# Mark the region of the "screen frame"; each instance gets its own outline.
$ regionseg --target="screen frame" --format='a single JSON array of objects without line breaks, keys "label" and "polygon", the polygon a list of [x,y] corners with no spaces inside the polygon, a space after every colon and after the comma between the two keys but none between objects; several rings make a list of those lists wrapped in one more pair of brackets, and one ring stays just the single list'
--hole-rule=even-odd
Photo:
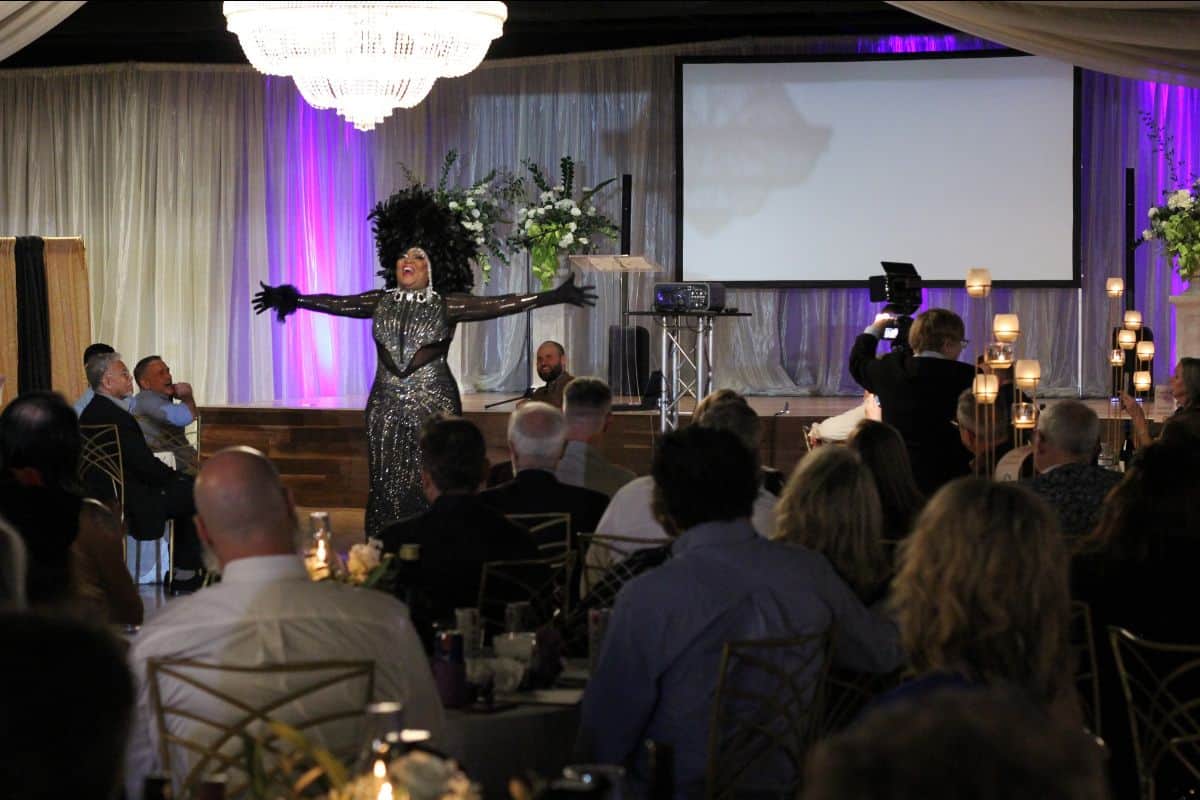
[{"label": "screen frame", "polygon": [[[903,53],[823,54],[791,56],[764,55],[760,56],[675,56],[675,97],[676,235],[675,262],[672,272],[674,281],[683,283],[684,193],[683,107],[683,70],[687,64],[836,63],[874,61],[973,59],[980,58],[1025,58],[1031,54],[1005,48],[993,49]],[[1082,68],[1073,67],[1073,125],[1072,160],[1073,170],[1072,278],[1049,280],[993,280],[993,288],[1080,288],[1082,284],[1081,247],[1082,110],[1081,106]],[[875,268],[864,264],[864,277],[860,280],[722,281],[723,285],[734,288],[767,289],[802,288],[867,288],[867,277]],[[922,288],[948,288],[963,287],[963,281],[943,280],[922,281]]]}]

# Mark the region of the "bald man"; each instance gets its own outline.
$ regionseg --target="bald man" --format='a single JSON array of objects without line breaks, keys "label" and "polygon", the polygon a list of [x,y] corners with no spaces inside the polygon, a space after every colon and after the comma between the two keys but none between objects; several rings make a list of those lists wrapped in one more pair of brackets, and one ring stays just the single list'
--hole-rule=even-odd
[{"label": "bald man", "polygon": [[[197,530],[211,566],[222,573],[222,581],[168,605],[144,626],[132,645],[130,661],[138,682],[138,719],[131,736],[126,777],[129,796],[139,797],[144,776],[166,768],[158,759],[158,738],[146,675],[148,659],[179,658],[232,666],[275,666],[323,661],[371,661],[374,666],[373,701],[402,701],[405,726],[439,733],[444,717],[426,658],[404,605],[389,595],[328,581],[312,583],[297,549],[297,524],[293,501],[273,465],[261,453],[246,447],[220,451],[203,465],[196,482]],[[285,705],[273,716],[293,724],[329,713],[362,708],[367,683],[355,678],[306,699],[302,707]],[[289,674],[269,682],[250,674],[199,675],[211,685],[220,682],[221,690],[260,706],[279,694],[313,683],[313,672]],[[240,714],[199,689],[160,675],[159,688],[163,702],[229,723]],[[310,740],[340,755],[354,755],[360,731],[344,720],[304,729]],[[173,715],[166,724],[175,735],[209,741],[215,729]],[[171,765],[176,791],[195,758],[181,749],[171,749]]]}]

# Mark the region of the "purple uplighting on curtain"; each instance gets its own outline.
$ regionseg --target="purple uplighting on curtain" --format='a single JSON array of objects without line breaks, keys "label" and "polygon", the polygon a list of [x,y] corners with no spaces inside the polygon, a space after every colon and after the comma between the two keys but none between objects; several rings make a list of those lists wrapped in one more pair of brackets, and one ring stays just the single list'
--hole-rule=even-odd
[{"label": "purple uplighting on curtain", "polygon": [[[374,203],[372,146],[369,136],[356,130],[330,110],[313,110],[288,80],[270,79],[267,86],[267,105],[287,104],[284,115],[268,114],[264,132],[268,169],[265,187],[267,208],[269,273],[272,284],[294,284],[301,294],[354,294],[376,287],[373,241],[367,217]],[[301,311],[273,329],[273,366],[276,399],[304,399],[366,394],[374,363],[369,320],[347,319]]]}]

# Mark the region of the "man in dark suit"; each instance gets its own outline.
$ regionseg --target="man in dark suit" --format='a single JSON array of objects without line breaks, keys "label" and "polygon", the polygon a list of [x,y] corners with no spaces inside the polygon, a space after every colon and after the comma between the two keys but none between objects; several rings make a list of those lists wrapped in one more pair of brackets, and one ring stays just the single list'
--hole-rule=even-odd
[{"label": "man in dark suit", "polygon": [[1034,467],[1039,474],[1029,482],[1029,487],[1048,501],[1058,514],[1063,533],[1069,536],[1085,536],[1095,527],[1104,500],[1113,487],[1121,481],[1121,474],[1093,463],[1099,446],[1100,422],[1096,413],[1079,401],[1065,400],[1049,406],[1039,416],[1033,442]]},{"label": "man in dark suit", "polygon": [[423,491],[431,504],[430,510],[391,525],[381,533],[385,552],[396,553],[403,544],[419,545],[419,559],[409,582],[397,590],[418,589],[424,602],[420,608],[410,609],[419,630],[427,631],[431,622],[452,618],[455,608],[477,607],[482,564],[492,561],[538,558],[538,549],[529,533],[483,503],[478,492],[487,470],[486,447],[482,434],[472,422],[457,417],[438,415],[426,422],[420,437]]},{"label": "man in dark suit", "polygon": [[[545,403],[530,402],[517,409],[510,417],[508,427],[508,444],[516,473],[513,480],[482,492],[480,496],[486,504],[505,515],[565,512],[571,514],[571,536],[581,532],[594,532],[610,498],[599,492],[562,483],[554,474],[565,444],[565,421],[559,410]],[[538,545],[554,544],[563,533],[558,530],[550,530]]]},{"label": "man in dark suit", "polygon": [[121,448],[124,489],[124,509],[130,533],[136,539],[150,541],[161,537],[167,518],[175,521],[174,573],[171,577],[171,592],[176,593],[198,589],[203,579],[201,551],[192,520],[195,511],[192,478],[169,467],[153,455],[137,422],[126,408],[133,391],[132,378],[120,354],[115,352],[94,356],[86,366],[88,381],[95,394],[80,416],[80,425],[115,425]]},{"label": "man in dark suit", "polygon": [[916,317],[909,332],[912,353],[897,351],[876,359],[878,342],[890,317],[882,315],[857,338],[850,355],[849,368],[852,376],[863,388],[878,396],[882,412],[882,421],[896,428],[903,437],[909,452],[916,481],[927,497],[946,482],[969,472],[970,455],[962,445],[954,423],[958,399],[962,391],[971,387],[975,370],[970,365],[957,360],[966,342],[963,320],[952,311],[936,308],[927,310]]}]

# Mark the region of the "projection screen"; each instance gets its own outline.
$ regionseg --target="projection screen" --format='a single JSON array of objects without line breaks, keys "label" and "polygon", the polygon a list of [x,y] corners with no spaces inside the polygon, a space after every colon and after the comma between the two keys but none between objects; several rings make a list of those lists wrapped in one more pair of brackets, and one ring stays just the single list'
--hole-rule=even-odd
[{"label": "projection screen", "polygon": [[1076,70],[1068,64],[1031,56],[937,57],[925,55],[874,60],[740,61],[680,58],[677,66],[678,280],[754,285],[850,286],[863,284],[883,260],[913,262],[927,281],[960,285],[968,267],[988,267],[996,283],[1020,286],[1078,286],[1078,123]]}]

